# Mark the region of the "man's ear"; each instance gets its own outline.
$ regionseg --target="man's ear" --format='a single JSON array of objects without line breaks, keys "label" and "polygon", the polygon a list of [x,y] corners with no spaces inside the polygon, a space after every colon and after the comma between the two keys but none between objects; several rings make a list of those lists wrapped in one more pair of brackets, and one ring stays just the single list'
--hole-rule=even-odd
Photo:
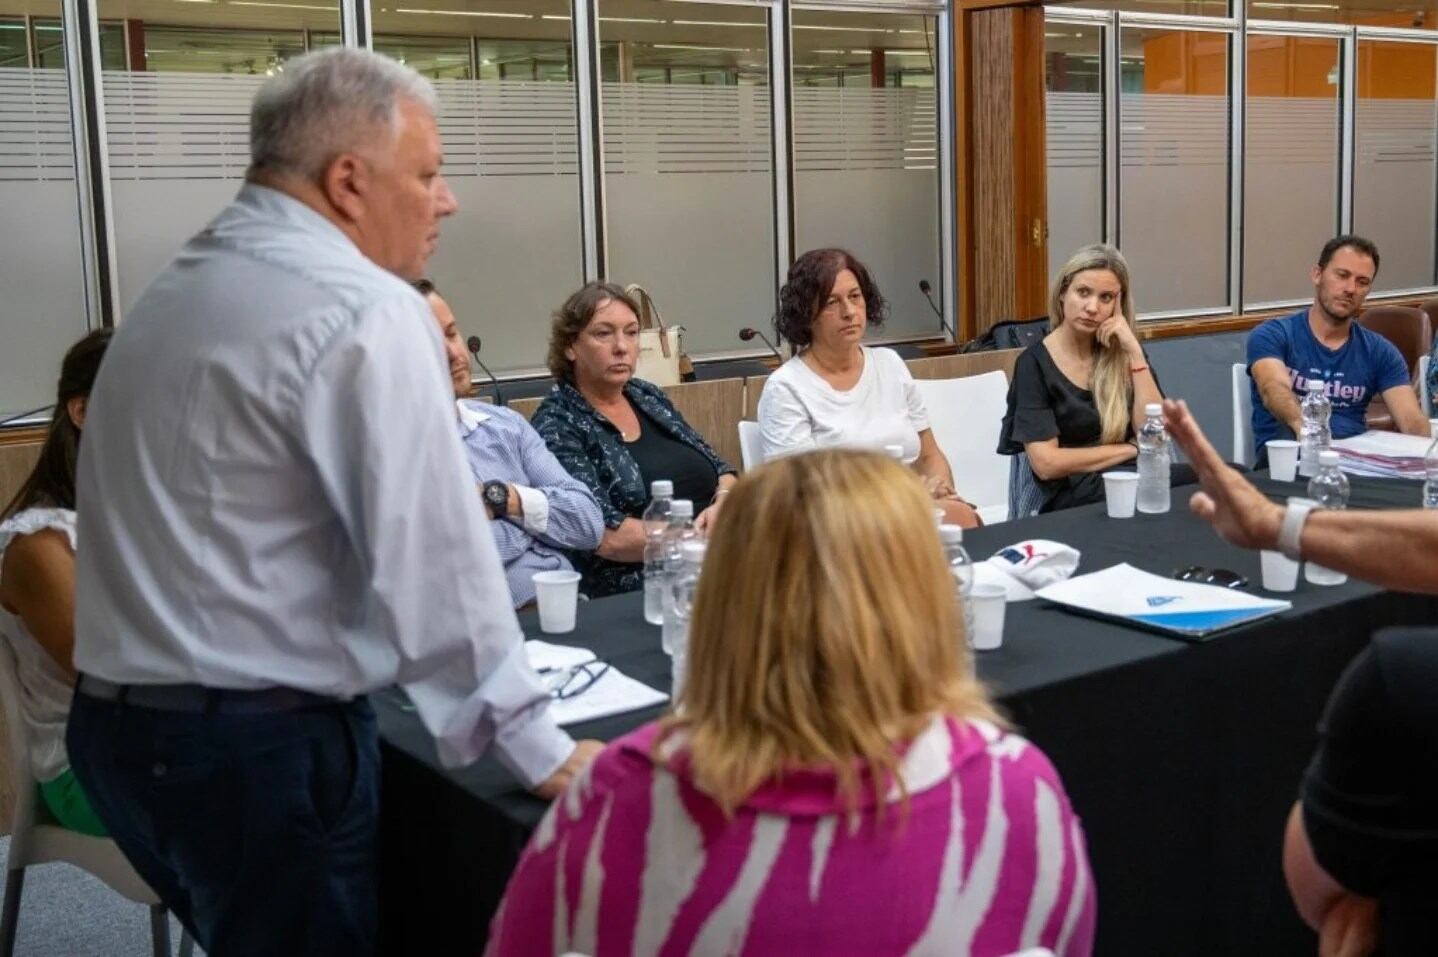
[{"label": "man's ear", "polygon": [[343,153],[333,159],[322,174],[321,187],[332,206],[348,220],[355,221],[363,218],[372,178],[368,164],[354,153]]},{"label": "man's ear", "polygon": [[1323,270],[1315,264],[1310,270],[1311,281],[1315,287],[1319,286]]}]

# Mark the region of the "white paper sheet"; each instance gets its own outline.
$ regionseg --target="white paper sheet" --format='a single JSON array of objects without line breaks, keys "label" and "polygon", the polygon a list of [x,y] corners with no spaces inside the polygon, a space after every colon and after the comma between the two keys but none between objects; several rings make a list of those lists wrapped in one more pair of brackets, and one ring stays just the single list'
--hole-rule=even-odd
[{"label": "white paper sheet", "polygon": [[580,694],[569,698],[553,700],[549,711],[559,725],[564,726],[654,706],[667,701],[669,696],[628,676],[611,666],[596,683]]},{"label": "white paper sheet", "polygon": [[1152,574],[1122,563],[1097,572],[1078,576],[1038,590],[1037,597],[1078,610],[1185,637],[1200,637],[1213,632],[1270,616],[1291,608],[1291,602],[1261,598],[1247,591],[1184,581]]},{"label": "white paper sheet", "polygon": [[[611,666],[594,684],[576,696],[552,700],[549,711],[559,725],[564,726],[658,705],[668,700],[669,696],[630,677]],[[542,678],[597,660],[593,651],[579,647],[554,644],[540,640],[527,640],[524,645],[529,661]]]}]

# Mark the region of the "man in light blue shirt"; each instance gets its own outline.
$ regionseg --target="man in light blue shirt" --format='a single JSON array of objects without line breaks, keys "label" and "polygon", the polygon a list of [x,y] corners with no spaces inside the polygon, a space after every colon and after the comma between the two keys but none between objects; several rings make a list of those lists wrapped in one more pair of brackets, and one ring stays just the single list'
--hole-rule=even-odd
[{"label": "man in light blue shirt", "polygon": [[371,52],[335,47],[292,60],[259,90],[252,109],[252,165],[239,195],[163,269],[126,313],[87,405],[86,439],[78,470],[79,514],[74,661],[79,674],[66,737],[72,767],[102,822],[141,876],[211,954],[370,955],[376,950],[379,734],[366,694],[397,683],[404,687],[447,764],[471,763],[491,746],[516,777],[542,795],[556,796],[601,745],[571,740],[547,713],[550,695],[527,661],[493,538],[455,435],[442,349],[428,308],[406,281],[420,277],[455,201],[444,179],[433,89],[414,71]]},{"label": "man in light blue shirt", "polygon": [[534,573],[547,570],[571,570],[571,564],[559,549],[591,551],[597,548],[605,530],[602,513],[589,488],[569,475],[522,415],[510,409],[464,398],[472,391],[469,358],[451,309],[428,279],[413,284],[429,303],[441,332],[456,402],[458,428],[472,476],[478,484],[500,554],[514,606],[523,607],[535,601]]}]

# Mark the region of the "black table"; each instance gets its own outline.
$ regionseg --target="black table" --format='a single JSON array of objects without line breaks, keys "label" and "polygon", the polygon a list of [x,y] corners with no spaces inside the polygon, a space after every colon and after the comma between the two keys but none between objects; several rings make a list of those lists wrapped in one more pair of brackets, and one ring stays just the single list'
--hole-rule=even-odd
[{"label": "black table", "polygon": [[[1016,726],[1052,758],[1086,829],[1099,892],[1098,951],[1103,954],[1312,955],[1316,944],[1289,904],[1279,865],[1283,824],[1315,741],[1314,726],[1336,677],[1378,626],[1438,623],[1438,599],[1387,592],[1356,582],[1323,589],[1300,582],[1290,612],[1193,644],[1074,615],[1034,602],[1009,605],[1003,648],[978,655],[978,670]],[[543,809],[492,758],[456,772],[439,768],[429,734],[391,698],[376,699],[384,742],[381,921],[386,953],[477,954],[508,874]],[[1258,554],[1229,547],[1185,509],[1189,489],[1179,489],[1168,515],[1112,521],[1096,506],[970,531],[966,541],[976,558],[1025,538],[1049,538],[1081,548],[1081,573],[1124,561],[1161,575],[1190,564],[1230,568],[1260,582]],[[580,608],[578,631],[557,641],[585,646],[639,680],[667,690],[670,660],[659,648],[658,629],[643,622],[639,595],[590,602]],[[1358,479],[1352,502],[1363,507],[1418,505],[1417,484]],[[614,738],[661,713],[653,708],[572,728],[576,736]],[[1274,499],[1301,492],[1301,485],[1258,481]],[[528,634],[539,634],[533,616],[520,617]]]}]

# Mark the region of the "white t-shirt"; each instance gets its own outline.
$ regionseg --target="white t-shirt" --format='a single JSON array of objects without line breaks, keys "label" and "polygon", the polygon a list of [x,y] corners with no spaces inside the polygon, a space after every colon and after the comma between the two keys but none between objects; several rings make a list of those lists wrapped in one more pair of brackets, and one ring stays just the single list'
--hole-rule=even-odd
[{"label": "white t-shirt", "polygon": [[[32,774],[42,784],[57,777],[69,767],[64,742],[66,723],[72,695],[72,680],[30,634],[20,618],[0,607],[0,632],[14,656],[20,692],[19,698],[20,712],[27,726]],[[66,535],[73,551],[75,544],[75,511],[57,508],[30,508],[13,515],[0,526],[0,559],[15,536],[32,534],[47,529],[60,530]]]},{"label": "white t-shirt", "polygon": [[919,433],[930,428],[928,416],[912,376],[902,358],[891,349],[863,347],[863,369],[854,388],[844,391],[835,389],[798,356],[789,359],[767,379],[757,409],[766,460],[815,448],[844,447],[880,450],[889,445],[902,446],[904,462],[912,462],[919,456]]}]

